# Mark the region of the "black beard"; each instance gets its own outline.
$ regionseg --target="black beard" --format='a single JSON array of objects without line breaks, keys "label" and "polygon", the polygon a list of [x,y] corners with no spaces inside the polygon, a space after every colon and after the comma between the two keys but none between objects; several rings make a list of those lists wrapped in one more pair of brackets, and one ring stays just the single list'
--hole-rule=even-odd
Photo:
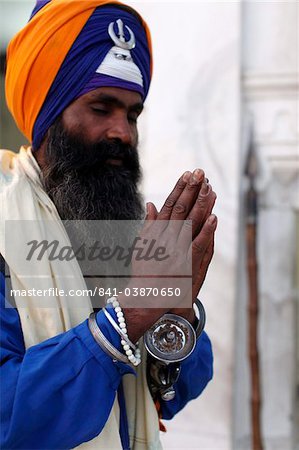
[{"label": "black beard", "polygon": [[[141,178],[141,173],[137,149],[119,142],[102,141],[95,144],[86,143],[82,138],[71,134],[64,129],[61,118],[50,128],[45,157],[46,164],[43,170],[44,188],[55,205],[62,220],[140,220],[144,215],[143,201],[138,189],[138,183]],[[113,165],[106,162],[110,159],[121,159],[121,165]]]},{"label": "black beard", "polygon": [[[119,243],[126,248],[130,246],[138,231],[139,224],[144,215],[144,211],[142,197],[138,190],[138,185],[141,175],[137,149],[118,142],[108,142],[104,141],[94,144],[88,144],[80,137],[72,135],[63,128],[62,119],[58,119],[50,129],[45,155],[45,165],[42,170],[45,190],[55,205],[69,236],[73,248],[77,248],[83,243],[88,248],[98,241],[105,247],[115,248]],[[104,272],[100,274],[100,280],[91,276],[95,274],[94,265],[86,261],[78,261],[88,287],[99,285],[103,287],[119,288],[124,286],[126,282],[122,278],[109,280],[107,276],[117,272],[117,263],[106,264]],[[121,165],[113,165],[106,162],[110,159],[121,159]],[[100,298],[91,298],[95,310],[99,307]],[[95,230],[91,221],[101,220],[101,226]],[[127,220],[132,221],[129,226],[123,223],[114,221]]]}]

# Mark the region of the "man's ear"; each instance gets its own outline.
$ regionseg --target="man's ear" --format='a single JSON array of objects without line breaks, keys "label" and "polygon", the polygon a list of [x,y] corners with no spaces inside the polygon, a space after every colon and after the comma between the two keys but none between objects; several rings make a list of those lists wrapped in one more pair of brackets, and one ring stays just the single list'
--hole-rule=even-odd
[{"label": "man's ear", "polygon": [[48,136],[48,132],[47,134],[43,141],[38,149],[33,151],[32,154],[35,158],[37,162],[41,169],[45,166],[46,160],[45,162],[46,148]]}]

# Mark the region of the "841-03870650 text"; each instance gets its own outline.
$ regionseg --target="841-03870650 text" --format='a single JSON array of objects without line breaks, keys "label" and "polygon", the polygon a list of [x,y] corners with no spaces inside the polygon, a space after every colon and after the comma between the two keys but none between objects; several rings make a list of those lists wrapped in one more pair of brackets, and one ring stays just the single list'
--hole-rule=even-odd
[{"label": "841-03870650 text", "polygon": [[27,289],[12,289],[10,293],[13,296],[27,297],[60,296],[60,297],[67,296],[73,297],[77,296],[81,297],[85,296],[89,296],[93,297],[97,295],[100,296],[109,296],[107,297],[116,296],[122,294],[127,297],[179,297],[181,294],[181,289],[177,287],[154,288],[150,287],[130,287],[124,288],[121,292],[116,288],[108,288],[106,289],[96,286],[92,289],[81,289],[77,290],[71,289],[68,291],[52,287],[47,289],[38,289],[34,288],[26,290]]}]

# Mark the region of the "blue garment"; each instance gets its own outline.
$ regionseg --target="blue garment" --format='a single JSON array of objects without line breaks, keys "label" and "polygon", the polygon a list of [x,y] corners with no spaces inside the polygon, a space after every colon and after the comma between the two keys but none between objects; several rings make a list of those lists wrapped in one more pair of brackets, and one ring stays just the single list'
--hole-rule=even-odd
[{"label": "blue garment", "polygon": [[[22,331],[18,313],[16,309],[6,307],[3,292],[4,280],[0,272],[2,288],[0,293],[1,313],[0,341],[1,345],[1,435],[0,448],[5,449],[70,449],[97,436],[103,428],[109,415],[117,392],[120,406],[120,432],[123,448],[129,449],[127,421],[121,382],[123,374],[130,373],[134,376],[134,371],[129,365],[118,362],[114,363],[110,357],[104,353],[94,340],[88,328],[87,320],[66,332],[25,350]],[[163,418],[170,419],[190,400],[198,396],[212,377],[212,353],[209,339],[204,332],[199,339],[192,355],[182,363],[181,375],[176,385],[176,398],[169,402],[162,402]],[[101,311],[97,315],[98,324],[105,335],[121,351],[120,338]]]}]

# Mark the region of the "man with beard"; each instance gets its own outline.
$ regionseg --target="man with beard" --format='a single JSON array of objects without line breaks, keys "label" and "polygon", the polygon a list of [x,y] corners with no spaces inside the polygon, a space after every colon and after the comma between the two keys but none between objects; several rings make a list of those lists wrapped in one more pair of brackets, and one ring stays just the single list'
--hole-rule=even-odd
[{"label": "man with beard", "polygon": [[[212,212],[215,196],[202,171],[184,172],[159,213],[150,202],[141,235],[146,241],[154,236],[157,248],[168,243],[167,265],[160,272],[161,277],[149,277],[149,283],[160,291],[165,285],[165,278],[173,273],[183,273],[186,262],[192,260],[192,286],[183,288],[181,296],[171,308],[152,295],[145,304],[141,295],[129,301],[123,294],[109,299],[107,307],[94,313],[90,298],[72,298],[64,296],[65,292],[84,290],[85,283],[77,260],[69,260],[65,269],[56,259],[29,260],[31,277],[24,277],[21,244],[30,242],[27,222],[34,227],[38,243],[43,239],[48,221],[61,242],[69,242],[61,220],[141,220],[144,215],[142,200],[138,188],[140,177],[137,148],[137,120],[148,92],[151,76],[151,47],[149,31],[143,19],[133,10],[120,4],[99,0],[72,1],[68,0],[39,0],[27,25],[10,43],[7,55],[6,95],[8,105],[19,127],[32,143],[31,147],[21,149],[17,155],[3,150],[0,156],[0,192],[3,209],[0,238],[0,251],[9,268],[16,308],[9,308],[4,296],[4,281],[2,276],[1,303],[1,444],[3,448],[52,449],[77,447],[95,449],[160,449],[158,408],[160,417],[170,419],[190,400],[198,396],[212,377],[212,354],[209,339],[203,331],[198,338],[193,353],[181,363],[181,373],[174,386],[175,395],[170,401],[160,396],[155,406],[148,384],[146,373],[147,352],[136,344],[149,328],[164,314],[170,311],[184,317],[197,328],[194,309],[184,301],[190,297],[194,302],[203,282],[213,253],[214,234],[217,221]],[[144,288],[140,276],[150,267],[154,273],[155,262],[145,267],[144,262],[132,259],[132,287]],[[13,227],[10,221],[21,223],[22,231],[5,242],[4,226]],[[49,293],[37,301],[27,293],[34,287]],[[184,246],[191,228],[192,242]],[[171,229],[168,222],[175,222]]]},{"label": "man with beard", "polygon": [[[59,117],[50,129],[45,151],[45,157],[40,161],[40,154],[44,149],[39,149],[35,154],[43,169],[43,175],[45,189],[55,204],[62,220],[97,220],[101,219],[110,220],[137,220],[142,218],[144,214],[143,202],[137,188],[138,183],[141,177],[141,172],[136,147],[117,140],[102,140],[90,144],[83,133],[70,133],[63,125],[62,117]],[[111,97],[111,88],[102,88],[101,92],[109,91]],[[91,95],[95,95],[93,90]]]}]

